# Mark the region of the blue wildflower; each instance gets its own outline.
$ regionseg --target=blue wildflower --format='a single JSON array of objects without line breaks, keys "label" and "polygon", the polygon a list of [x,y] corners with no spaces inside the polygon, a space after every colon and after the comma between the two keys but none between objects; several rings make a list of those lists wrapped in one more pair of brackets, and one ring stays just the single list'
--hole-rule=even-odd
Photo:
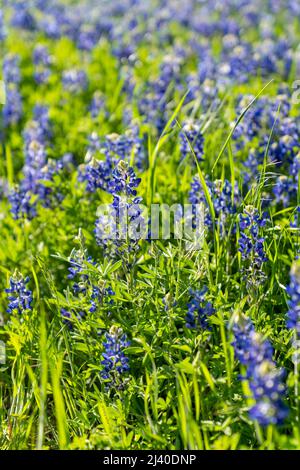
[{"label": "blue wildflower", "polygon": [[119,389],[123,387],[124,383],[124,375],[129,369],[129,360],[126,356],[124,350],[130,343],[127,338],[126,334],[123,333],[122,329],[115,326],[112,326],[108,333],[105,334],[105,341],[103,344],[104,348],[102,364],[103,368],[101,372],[101,376],[107,383],[108,388],[113,386]]},{"label": "blue wildflower", "polygon": [[70,331],[74,330],[73,329],[73,322],[75,318],[80,321],[85,315],[85,313],[81,311],[80,311],[77,313],[73,312],[75,311],[70,311],[64,308],[61,308],[60,312],[61,314],[63,323],[67,326]]},{"label": "blue wildflower", "polygon": [[93,95],[91,103],[89,109],[91,115],[94,119],[98,117],[102,109],[104,109],[105,103],[104,97],[102,93],[98,91],[96,91]]},{"label": "blue wildflower", "polygon": [[289,177],[285,175],[280,175],[276,180],[273,190],[274,196],[275,194],[276,203],[282,203],[283,207],[287,207],[290,203],[296,200],[298,184],[293,177]]},{"label": "blue wildflower", "polygon": [[[224,181],[219,179],[212,182],[208,179],[206,182],[214,208],[217,221],[217,223],[222,231],[230,215],[235,213],[239,198],[238,189],[236,185],[233,189],[230,182],[225,179]],[[193,207],[193,211],[197,205],[203,203],[205,207],[205,225],[211,227],[212,227],[212,220],[205,194],[198,175],[196,175],[191,184],[191,189],[189,193],[189,200]]]},{"label": "blue wildflower", "polygon": [[92,154],[97,153],[95,152],[100,151],[101,147],[101,144],[100,139],[97,133],[96,132],[92,132],[88,137],[88,152],[90,152]]},{"label": "blue wildflower", "polygon": [[295,330],[299,338],[300,334],[300,266],[298,261],[295,261],[291,268],[290,277],[290,282],[287,288],[287,292],[290,298],[288,302],[287,323],[287,328]]},{"label": "blue wildflower", "polygon": [[111,287],[107,287],[98,285],[98,286],[93,285],[92,287],[91,304],[89,311],[93,313],[97,310],[98,306],[102,306],[104,303],[111,305],[115,302],[110,297],[114,296],[115,294]]},{"label": "blue wildflower", "polygon": [[63,72],[62,80],[63,86],[67,91],[71,93],[75,93],[75,94],[85,90],[87,88],[88,82],[86,73],[82,70],[70,69],[72,70],[67,70]]},{"label": "blue wildflower", "polygon": [[240,227],[239,250],[241,254],[244,265],[243,271],[246,273],[247,283],[249,287],[257,286],[264,281],[265,275],[262,269],[263,263],[269,260],[264,251],[264,245],[265,239],[259,235],[261,227],[265,226],[267,219],[265,213],[261,218],[258,211],[254,206],[246,206],[243,214],[240,215],[239,222]]},{"label": "blue wildflower", "polygon": [[52,59],[46,46],[39,44],[34,48],[33,55],[33,62],[35,66],[34,73],[34,77],[37,83],[41,84],[47,82],[50,76],[51,72],[50,67],[52,63]]},{"label": "blue wildflower", "polygon": [[6,102],[3,108],[3,116],[4,126],[6,127],[10,125],[17,124],[21,120],[23,112],[22,99],[20,93],[18,89],[15,85],[6,86]]},{"label": "blue wildflower", "polygon": [[8,195],[8,199],[11,205],[11,211],[14,219],[16,220],[25,218],[30,220],[36,216],[36,202],[32,202],[32,195],[28,192],[16,187],[15,189],[11,191]]},{"label": "blue wildflower", "polygon": [[255,401],[254,405],[250,407],[248,411],[250,418],[259,422],[262,426],[266,426],[270,424],[280,424],[284,421],[288,414],[288,410],[285,405],[283,400],[286,389],[283,383],[283,379],[285,375],[284,369],[278,369],[275,363],[272,359],[273,353],[273,349],[269,341],[264,339],[260,334],[255,331],[252,321],[248,317],[240,316],[234,323],[233,328],[234,338],[233,345],[236,357],[246,369],[246,376],[240,378],[243,380],[248,379],[253,400]]},{"label": "blue wildflower", "polygon": [[144,234],[146,229],[145,225],[145,221],[142,215],[142,210],[140,206],[142,199],[136,196],[137,192],[136,189],[140,183],[141,179],[136,177],[134,170],[125,162],[121,160],[113,171],[109,189],[113,196],[113,201],[109,208],[109,213],[101,213],[96,221],[95,234],[97,243],[110,252],[111,256],[122,256],[138,250],[139,248],[138,242]]},{"label": "blue wildflower", "polygon": [[197,291],[190,289],[190,294],[192,297],[187,305],[188,309],[186,316],[186,326],[189,328],[194,328],[199,327],[206,330],[210,329],[209,322],[209,318],[215,311],[212,305],[212,303],[205,300],[206,294],[209,288],[205,287],[201,290]]},{"label": "blue wildflower", "polygon": [[24,278],[22,274],[16,271],[10,279],[10,287],[5,290],[6,294],[10,294],[8,297],[9,302],[7,310],[8,313],[16,313],[20,314],[24,313],[29,310],[32,310],[32,305],[33,297],[32,292],[26,286],[31,278],[28,277]]},{"label": "blue wildflower", "polygon": [[6,31],[4,23],[4,16],[3,11],[4,10],[0,9],[0,41],[3,41],[6,37],[7,34]]},{"label": "blue wildflower", "polygon": [[63,321],[64,324],[71,330],[73,329],[73,325],[71,319],[72,315],[71,314],[67,309],[63,308],[60,309],[62,310],[60,310]]},{"label": "blue wildflower", "polygon": [[13,27],[32,31],[33,30],[34,30],[36,26],[36,22],[27,1],[20,1],[12,4],[14,11],[11,20],[11,24]]},{"label": "blue wildflower", "polygon": [[113,194],[117,194],[127,196],[136,196],[137,193],[136,188],[140,185],[141,179],[136,176],[134,171],[132,167],[128,166],[124,161],[120,161],[112,173],[113,178],[111,182],[110,189]]},{"label": "blue wildflower", "polygon": [[[181,158],[183,159],[187,157],[188,155],[192,155],[191,147],[198,161],[199,162],[203,161],[203,155],[204,151],[203,148],[204,142],[204,138],[200,130],[200,126],[192,121],[187,121],[183,126],[179,134],[180,138],[180,142]],[[194,163],[194,158],[192,158],[192,162]]]},{"label": "blue wildflower", "polygon": [[98,189],[102,189],[110,193],[110,188],[112,177],[112,171],[114,167],[114,161],[109,157],[104,160],[98,160],[92,156],[89,151],[86,156],[86,163],[80,166],[78,176],[79,181],[86,183],[86,191],[93,193]]},{"label": "blue wildflower", "polygon": [[96,28],[90,25],[83,25],[80,29],[79,33],[77,37],[77,45],[79,49],[83,50],[90,51],[94,48],[96,44],[99,39],[100,35]]},{"label": "blue wildflower", "polygon": [[135,166],[139,169],[142,169],[145,165],[145,154],[142,140],[139,136],[139,130],[137,126],[132,126],[122,135],[117,134],[115,133],[107,135],[102,145],[102,150],[105,155],[116,161],[121,160],[125,160],[129,162],[133,161]]},{"label": "blue wildflower", "polygon": [[20,59],[18,55],[13,54],[9,54],[4,57],[3,64],[2,69],[3,67],[3,77],[6,84],[13,84],[17,85],[20,83],[21,79],[19,63],[20,63]]},{"label": "blue wildflower", "polygon": [[251,373],[250,388],[256,403],[249,410],[249,415],[251,419],[256,420],[263,426],[267,426],[271,424],[278,425],[283,423],[289,413],[282,399],[285,394],[286,388],[283,382],[285,375],[285,369],[278,369],[272,360],[264,360],[253,367]]}]

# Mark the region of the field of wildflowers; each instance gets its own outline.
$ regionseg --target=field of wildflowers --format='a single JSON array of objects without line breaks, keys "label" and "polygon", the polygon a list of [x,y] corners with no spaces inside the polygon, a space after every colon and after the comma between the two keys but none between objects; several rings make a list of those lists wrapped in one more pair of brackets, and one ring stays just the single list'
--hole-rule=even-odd
[{"label": "field of wildflowers", "polygon": [[299,216],[300,212],[300,0],[0,0],[1,87],[0,94],[0,449],[160,449],[175,450],[300,449],[300,398],[299,394],[300,304]]}]

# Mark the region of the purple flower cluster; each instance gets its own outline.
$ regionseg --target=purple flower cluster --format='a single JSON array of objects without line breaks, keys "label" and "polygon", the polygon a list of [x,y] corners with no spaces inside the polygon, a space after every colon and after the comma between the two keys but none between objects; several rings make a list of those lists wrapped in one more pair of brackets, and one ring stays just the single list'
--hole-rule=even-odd
[{"label": "purple flower cluster", "polygon": [[87,76],[85,72],[86,71],[81,70],[71,69],[63,72],[62,81],[63,86],[66,91],[73,94],[77,94],[83,91],[87,88],[88,84]]},{"label": "purple flower cluster", "polygon": [[119,389],[123,388],[125,382],[123,376],[129,369],[129,360],[124,351],[130,344],[125,333],[124,335],[122,329],[112,325],[108,333],[105,334],[105,340],[103,344],[104,349],[103,356],[101,363],[103,367],[101,371],[101,377],[105,382],[107,387],[115,387]]},{"label": "purple flower cluster", "polygon": [[[94,192],[99,188],[111,193],[115,192],[115,181],[117,177],[112,175],[113,170],[120,160],[133,161],[134,165],[139,169],[145,168],[145,153],[142,141],[139,137],[137,128],[131,128],[122,135],[116,134],[108,134],[102,142],[97,133],[93,132],[89,137],[88,151],[86,157],[86,162],[81,167],[79,171],[79,181],[86,182],[86,188],[88,192]],[[93,156],[97,153],[101,153],[105,155],[105,160],[99,160]]]},{"label": "purple flower cluster", "polygon": [[265,213],[261,218],[257,209],[252,206],[246,206],[243,214],[240,215],[239,223],[240,229],[239,248],[243,261],[251,261],[251,268],[257,271],[261,269],[263,263],[268,260],[264,250],[264,238],[260,236],[260,228],[265,226],[267,221]]},{"label": "purple flower cluster", "polygon": [[[235,213],[237,205],[239,201],[239,195],[237,185],[233,189],[231,183],[227,180],[221,180],[220,179],[213,181],[207,180],[206,183],[214,208],[217,223],[220,227],[221,232],[223,230],[230,215]],[[196,175],[191,184],[191,189],[189,193],[189,201],[194,207],[199,204],[203,203],[205,208],[205,225],[212,228],[212,220],[207,200],[201,183],[198,175]]]},{"label": "purple flower cluster", "polygon": [[[291,106],[291,98],[287,89],[279,89],[279,93],[275,99],[263,97],[258,100],[253,104],[235,130],[233,136],[235,140],[237,149],[247,151],[248,155],[243,164],[245,168],[244,175],[244,181],[246,185],[253,182],[259,178],[260,172],[265,157],[267,146],[268,148],[268,165],[280,169],[282,174],[275,176],[275,181],[272,188],[275,196],[275,203],[281,203],[285,207],[294,202],[296,197],[298,184],[299,158],[298,156],[300,148],[299,140],[300,138],[300,125],[298,117],[290,116]],[[247,95],[240,98],[237,109],[239,115],[253,97]],[[272,135],[270,136],[270,129],[272,129]],[[271,137],[269,148],[268,146],[270,137]]]},{"label": "purple flower cluster", "polygon": [[4,57],[3,64],[3,76],[5,83],[9,83],[17,85],[21,82],[20,65],[20,59],[18,55],[13,54],[9,54]]},{"label": "purple flower cluster", "polygon": [[210,330],[209,322],[209,318],[215,311],[212,305],[212,303],[206,300],[206,295],[209,288],[205,287],[200,290],[194,290],[190,289],[191,299],[187,305],[188,309],[186,316],[186,326],[191,329],[196,328],[200,328],[206,330]]},{"label": "purple flower cluster", "polygon": [[172,55],[170,56],[166,56],[160,67],[158,79],[149,81],[146,85],[146,89],[141,91],[141,96],[138,102],[138,109],[145,122],[156,128],[158,135],[162,134],[169,117],[168,108],[168,102],[170,102],[174,94],[174,86],[179,84],[181,58]]},{"label": "purple flower cluster", "polygon": [[0,9],[0,42],[4,40],[6,37],[6,31],[4,21],[4,16],[3,11],[4,10]]},{"label": "purple flower cluster", "polygon": [[49,79],[51,72],[52,59],[49,53],[48,47],[43,45],[37,44],[33,52],[33,62],[35,67],[34,74],[35,81],[39,84],[47,83]]},{"label": "purple flower cluster", "polygon": [[99,115],[102,110],[104,109],[105,105],[105,99],[102,93],[98,91],[94,92],[90,105],[89,110],[91,114],[92,118],[96,119]]},{"label": "purple flower cluster", "polygon": [[125,161],[121,160],[113,171],[109,189],[113,196],[113,202],[109,207],[109,213],[101,214],[96,221],[95,235],[98,244],[101,246],[113,256],[118,256],[134,252],[139,248],[138,244],[139,236],[146,228],[145,223],[140,206],[141,198],[136,196],[137,194],[136,188],[139,186],[141,179],[136,177],[134,170]]},{"label": "purple flower cluster", "polygon": [[287,313],[287,327],[295,331],[298,337],[300,336],[300,268],[299,263],[297,260],[292,266],[290,274],[290,283],[287,288],[287,292],[290,298],[288,302],[288,307],[289,309]]},{"label": "purple flower cluster", "polygon": [[3,74],[6,91],[6,102],[3,108],[3,121],[5,127],[16,124],[21,120],[23,112],[22,100],[21,95],[19,89],[21,78],[19,64],[19,56],[11,54],[6,56],[3,61]]},{"label": "purple flower cluster", "polygon": [[283,401],[286,389],[283,381],[285,374],[284,369],[278,369],[275,363],[272,359],[273,353],[273,349],[269,341],[264,339],[260,334],[255,331],[254,326],[250,319],[241,316],[233,325],[234,340],[232,344],[235,352],[235,356],[246,369],[246,376],[242,380],[248,379],[252,396],[255,403],[249,408],[249,414],[250,418],[257,421],[260,425],[265,426],[272,424],[278,425],[283,423],[288,414],[288,410]]},{"label": "purple flower cluster", "polygon": [[79,181],[86,183],[86,191],[93,193],[98,189],[102,189],[109,192],[110,185],[112,177],[111,175],[114,167],[114,161],[113,163],[109,157],[105,160],[98,160],[95,158],[88,151],[86,158],[86,163],[79,168],[79,172],[78,177]]},{"label": "purple flower cluster", "polygon": [[81,311],[77,312],[76,312],[73,310],[70,311],[64,308],[61,308],[60,313],[61,313],[62,321],[68,328],[71,332],[73,329],[73,325],[75,317],[79,322],[85,315],[85,313]]},{"label": "purple flower cluster", "polygon": [[32,292],[26,286],[30,280],[29,277],[24,278],[21,273],[15,272],[9,281],[10,285],[5,291],[8,295],[9,305],[8,303],[7,313],[16,313],[21,314],[27,311],[32,310],[32,305],[33,297]]},{"label": "purple flower cluster", "polygon": [[44,207],[51,207],[53,200],[60,202],[62,199],[62,194],[58,191],[54,192],[51,186],[55,176],[62,170],[69,167],[70,159],[67,154],[59,160],[55,160],[47,159],[47,146],[52,135],[51,124],[49,117],[49,111],[47,107],[42,105],[35,105],[33,112],[33,120],[28,123],[23,133],[24,143],[25,162],[22,170],[23,176],[18,187],[9,193],[9,200],[11,204],[11,211],[15,219],[27,218],[32,219],[36,214],[36,205],[39,200]]},{"label": "purple flower cluster", "polygon": [[16,28],[27,30],[34,30],[36,27],[36,22],[34,16],[32,15],[30,6],[26,0],[22,0],[18,2],[12,2],[12,6],[14,10],[11,20],[11,25]]},{"label": "purple flower cluster", "polygon": [[102,150],[106,157],[115,158],[118,160],[125,160],[129,163],[133,162],[133,165],[137,167],[140,170],[145,167],[145,154],[142,140],[139,136],[139,130],[137,126],[133,126],[122,135],[114,134],[107,135],[105,140],[102,146]]},{"label": "purple flower cluster", "polygon": [[[88,255],[86,248],[84,248],[84,239],[80,230],[78,238],[80,241],[80,249],[73,249],[69,258],[68,279],[74,280],[72,287],[73,293],[77,301],[79,301],[79,308],[68,310],[62,307],[61,312],[64,322],[72,331],[73,327],[72,321],[73,317],[80,320],[86,316],[88,312],[93,313],[98,311],[98,309],[102,307],[109,308],[114,302],[112,297],[116,294],[111,287],[106,285],[105,281],[98,282],[90,268],[96,265],[91,256]],[[107,314],[111,314],[108,310]]]},{"label": "purple flower cluster", "polygon": [[[191,147],[198,161],[199,162],[203,161],[203,150],[204,138],[200,130],[200,126],[196,123],[190,121],[185,123],[182,128],[180,134],[180,140],[181,158],[183,159],[192,154]],[[192,156],[192,163],[194,163],[194,159]]]}]

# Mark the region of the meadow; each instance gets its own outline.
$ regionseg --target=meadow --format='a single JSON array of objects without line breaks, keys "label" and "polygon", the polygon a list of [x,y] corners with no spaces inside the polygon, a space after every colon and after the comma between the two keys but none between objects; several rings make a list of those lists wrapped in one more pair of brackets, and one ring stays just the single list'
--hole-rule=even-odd
[{"label": "meadow", "polygon": [[[1,0],[0,5],[0,350],[0,449],[11,449],[241,450],[300,449],[299,353],[300,343],[299,179],[300,163],[300,0],[184,0],[29,0]],[[197,208],[201,208],[203,229],[192,244],[185,232],[179,238],[171,222],[170,236],[151,236],[144,210],[154,204],[161,210],[161,218],[172,207],[191,207],[190,221],[195,229]],[[119,227],[123,212],[136,229],[146,229],[142,238]],[[100,208],[116,213],[117,228],[113,231],[112,222]]]}]

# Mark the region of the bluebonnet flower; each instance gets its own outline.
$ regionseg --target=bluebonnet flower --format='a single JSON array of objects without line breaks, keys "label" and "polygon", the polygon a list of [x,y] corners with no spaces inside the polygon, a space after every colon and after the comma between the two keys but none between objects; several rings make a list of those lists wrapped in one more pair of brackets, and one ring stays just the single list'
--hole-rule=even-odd
[{"label": "bluebonnet flower", "polygon": [[[290,100],[287,94],[279,92],[275,99],[263,97],[258,99],[248,110],[243,119],[238,125],[234,131],[233,138],[238,141],[240,147],[244,146],[246,142],[252,141],[256,137],[263,138],[259,145],[264,146],[267,144],[269,132],[266,136],[266,131],[272,127],[277,117],[277,124],[288,116],[290,109]],[[254,99],[254,95],[243,95],[239,97],[237,108],[237,113],[239,116],[242,112],[250,103]],[[280,112],[278,116],[278,109],[280,105]]]},{"label": "bluebonnet flower", "polygon": [[280,175],[276,180],[273,190],[275,197],[276,203],[282,203],[283,207],[287,207],[291,202],[296,200],[297,192],[297,182],[295,182],[294,178],[289,177],[285,175]]},{"label": "bluebonnet flower", "polygon": [[32,195],[27,191],[25,191],[19,188],[16,188],[10,192],[8,196],[8,199],[11,205],[11,211],[14,218],[16,220],[25,218],[30,220],[36,216],[36,202],[32,202]]},{"label": "bluebonnet flower", "polygon": [[115,194],[129,196],[136,196],[137,192],[136,189],[139,185],[142,179],[137,177],[132,167],[128,166],[125,162],[121,160],[112,173],[113,177],[110,187],[112,193]]},{"label": "bluebonnet flower", "polygon": [[123,63],[128,62],[126,61],[130,62],[130,59],[135,58],[135,52],[134,48],[132,44],[120,43],[117,46],[113,47],[112,54],[116,57]]},{"label": "bluebonnet flower", "polygon": [[138,242],[146,230],[145,223],[140,206],[141,198],[136,196],[137,193],[136,189],[140,183],[141,179],[136,177],[134,170],[125,161],[121,160],[112,173],[113,178],[110,183],[110,190],[113,195],[113,202],[109,207],[109,214],[100,214],[96,222],[95,234],[97,242],[100,245],[106,250],[110,252],[111,256],[120,256],[128,255],[132,252],[136,252],[139,248]]},{"label": "bluebonnet flower", "polygon": [[271,161],[277,165],[281,165],[285,163],[291,164],[294,158],[299,151],[300,147],[299,140],[300,136],[299,127],[297,123],[294,119],[286,117],[281,121],[277,123],[275,130],[274,141],[271,145],[269,151],[269,157]]},{"label": "bluebonnet flower", "polygon": [[247,366],[247,376],[249,376],[249,370],[251,374],[252,366],[267,360],[271,360],[273,355],[273,349],[269,341],[263,339],[261,335],[256,332],[253,323],[248,317],[240,316],[237,321],[234,322],[232,329],[234,336],[234,340],[232,344],[234,348],[236,358],[238,359],[241,364]]},{"label": "bluebonnet flower", "polygon": [[59,188],[55,189],[50,183],[53,183],[56,175],[61,174],[61,171],[65,169],[65,167],[62,160],[58,160],[48,159],[46,164],[41,168],[38,175],[36,175],[38,179],[35,185],[34,193],[38,195],[38,199],[42,202],[43,207],[48,208],[52,207],[53,203],[56,202],[60,203],[64,198],[63,194],[59,190]]},{"label": "bluebonnet flower", "polygon": [[14,10],[11,20],[11,24],[13,27],[28,30],[34,30],[36,26],[36,22],[27,1],[26,0],[24,1],[20,1],[16,3],[13,3],[12,6]]},{"label": "bluebonnet flower", "polygon": [[168,102],[174,94],[174,87],[178,84],[181,58],[172,56],[166,56],[160,67],[160,71],[158,79],[149,81],[146,85],[146,89],[142,90],[141,97],[138,103],[138,108],[141,115],[144,118],[145,122],[155,127],[159,135],[163,132],[168,120]]},{"label": "bluebonnet flower", "polygon": [[51,123],[49,117],[49,112],[48,107],[38,104],[33,108],[33,120],[28,123],[23,132],[24,142],[25,163],[23,167],[23,177],[20,182],[19,189],[11,192],[9,199],[13,216],[17,219],[25,217],[31,219],[36,215],[37,201],[40,201],[44,207],[51,207],[53,202],[62,202],[63,196],[59,189],[55,191],[52,184],[55,180],[55,176],[71,168],[70,165],[70,158],[68,155],[57,160],[47,159],[47,151],[46,147],[52,135]]},{"label": "bluebonnet flower", "polygon": [[37,83],[41,84],[47,82],[50,76],[51,72],[50,67],[52,63],[52,59],[46,46],[39,44],[34,48],[33,54],[33,62],[35,66],[34,77]]},{"label": "bluebonnet flower", "polygon": [[6,127],[10,125],[17,124],[21,120],[23,113],[22,99],[19,90],[13,85],[6,87],[6,102],[3,108],[3,116],[4,126]]},{"label": "bluebonnet flower", "polygon": [[261,227],[264,227],[267,221],[267,214],[265,213],[261,216],[256,208],[252,206],[246,206],[242,215],[241,213],[239,218],[240,232],[240,237],[238,241],[239,247],[239,251],[241,254],[243,263],[242,268],[242,272],[246,281],[248,290],[255,289],[265,281],[266,276],[262,268],[264,263],[269,260],[265,253],[264,246],[265,238],[260,235]]},{"label": "bluebonnet flower", "polygon": [[102,150],[106,157],[110,158],[116,162],[119,160],[126,160],[129,164],[129,162],[133,161],[135,166],[139,169],[142,169],[145,165],[145,154],[142,140],[139,136],[139,131],[137,126],[133,126],[122,135],[120,135],[115,133],[107,135],[102,145]]},{"label": "bluebonnet flower", "polygon": [[45,146],[37,140],[32,140],[25,148],[25,164],[23,170],[24,177],[21,183],[21,187],[25,190],[29,190],[34,193],[37,187],[38,183],[41,173],[42,168],[46,165],[46,161],[47,157]]},{"label": "bluebonnet flower", "polygon": [[89,311],[93,313],[97,311],[98,306],[100,306],[104,304],[112,305],[114,302],[112,298],[111,297],[115,295],[115,293],[112,289],[111,287],[105,287],[105,285],[93,285],[92,288],[91,301],[91,305]]},{"label": "bluebonnet flower", "polygon": [[26,285],[30,279],[29,277],[24,278],[22,274],[16,271],[9,281],[10,285],[5,291],[8,295],[9,304],[7,310],[8,313],[16,313],[21,314],[27,311],[32,310],[32,306],[33,296],[31,290],[27,289]]},{"label": "bluebonnet flower", "polygon": [[[212,182],[208,179],[206,182],[214,208],[217,221],[217,223],[220,227],[221,231],[224,229],[226,222],[230,215],[235,213],[239,198],[238,188],[236,185],[233,189],[231,183],[227,180],[219,180],[219,179]],[[194,212],[196,205],[203,203],[205,207],[205,225],[212,228],[212,220],[203,188],[198,175],[196,175],[191,184],[191,189],[189,193],[189,200],[193,207],[193,212]]]},{"label": "bluebonnet flower", "polygon": [[74,330],[73,329],[73,325],[75,317],[76,319],[80,321],[85,315],[85,313],[81,311],[80,310],[77,314],[74,310],[70,311],[65,308],[61,308],[60,312],[61,314],[63,323],[67,326],[70,331]]},{"label": "bluebonnet flower", "polygon": [[[296,206],[292,215],[290,223],[290,228],[294,229],[298,229],[300,226],[300,206]],[[299,257],[297,254],[296,259],[300,258]]]},{"label": "bluebonnet flower", "polygon": [[[50,196],[52,190],[48,182],[53,181],[54,176],[59,170],[61,166],[60,161],[47,160],[47,151],[46,146],[52,135],[51,125],[49,117],[49,112],[48,107],[38,104],[33,108],[33,120],[28,123],[23,132],[24,142],[25,163],[23,169],[23,178],[20,184],[21,188],[26,191],[31,191],[32,194],[38,195],[38,199],[42,201],[44,207],[50,207]],[[56,197],[60,197],[59,192]]]},{"label": "bluebonnet flower", "polygon": [[83,50],[90,51],[94,48],[98,41],[100,36],[96,28],[91,25],[83,25],[80,29],[79,33],[77,37],[77,45],[79,49]]},{"label": "bluebonnet flower", "polygon": [[22,114],[22,109],[21,96],[19,92],[18,86],[21,80],[20,70],[19,65],[20,59],[18,55],[14,54],[9,54],[4,57],[3,64],[3,76],[6,88],[6,104],[3,111],[4,117],[4,121],[6,125],[14,123],[19,121]]},{"label": "bluebonnet flower", "polygon": [[209,288],[205,287],[202,289],[197,291],[190,289],[189,292],[192,298],[187,305],[188,309],[186,316],[186,326],[189,328],[194,328],[199,327],[206,330],[210,329],[209,322],[209,317],[216,311],[213,307],[211,302],[206,301],[206,294]]},{"label": "bluebonnet flower", "polygon": [[84,239],[80,230],[78,238],[81,242],[80,249],[73,249],[69,258],[70,265],[68,269],[69,273],[68,275],[68,279],[74,279],[79,277],[73,285],[73,289],[74,293],[80,294],[78,293],[86,294],[87,291],[91,283],[90,284],[89,276],[84,271],[86,270],[88,263],[95,264],[91,256],[88,255],[87,251],[84,247]]},{"label": "bluebonnet flower", "polygon": [[49,113],[49,109],[46,105],[36,104],[33,109],[33,121],[37,123],[38,123],[39,129],[41,131],[40,136],[40,138],[46,140],[51,138],[52,136],[51,123]]},{"label": "bluebonnet flower", "polygon": [[73,325],[71,319],[72,315],[71,314],[67,309],[63,308],[60,309],[62,310],[60,310],[63,321],[64,324],[71,330],[73,329]]},{"label": "bluebonnet flower", "polygon": [[249,410],[249,415],[251,419],[256,420],[263,426],[267,426],[271,424],[277,425],[283,423],[289,413],[282,399],[286,390],[283,380],[286,374],[284,369],[280,369],[276,368],[276,364],[271,360],[265,360],[254,367],[253,368],[251,373],[250,388],[256,403]]},{"label": "bluebonnet flower", "polygon": [[49,53],[49,50],[47,46],[41,44],[37,44],[34,49],[33,52],[33,63],[36,65],[42,65],[47,66],[51,65],[52,61],[52,59]]},{"label": "bluebonnet flower", "polygon": [[0,41],[3,41],[6,37],[6,30],[4,24],[4,16],[3,11],[4,10],[0,9]]},{"label": "bluebonnet flower", "polygon": [[3,64],[3,77],[6,84],[13,84],[17,85],[20,83],[21,79],[20,68],[19,63],[20,65],[20,59],[18,55],[14,54],[9,54],[4,57]]},{"label": "bluebonnet flower", "polygon": [[126,348],[130,345],[126,335],[120,327],[112,326],[107,334],[105,334],[105,340],[103,344],[104,349],[103,356],[101,363],[103,367],[101,371],[101,377],[105,380],[108,387],[115,387],[118,389],[122,388],[126,382],[124,379],[124,375],[129,369],[129,360],[126,356],[124,350]]},{"label": "bluebonnet flower", "polygon": [[56,39],[60,38],[62,33],[61,29],[62,29],[57,19],[53,14],[53,16],[45,15],[40,19],[39,24],[39,29],[43,31],[48,38]]},{"label": "bluebonnet flower", "polygon": [[99,136],[96,132],[92,132],[88,137],[88,152],[90,152],[92,154],[96,153],[96,152],[101,150],[101,144]]},{"label": "bluebonnet flower", "polygon": [[24,129],[23,134],[24,143],[25,157],[26,159],[26,153],[28,148],[32,142],[37,142],[44,146],[45,142],[45,138],[44,133],[42,128],[37,121],[33,120],[28,123]]},{"label": "bluebonnet flower", "polygon": [[78,176],[79,181],[86,183],[86,191],[93,193],[98,189],[102,189],[110,193],[110,186],[112,178],[112,171],[114,167],[115,163],[109,156],[104,160],[98,160],[92,156],[89,151],[86,156],[86,163],[80,166]]},{"label": "bluebonnet flower", "polygon": [[85,72],[86,71],[80,70],[72,69],[63,72],[62,81],[64,87],[68,92],[73,93],[78,93],[85,90],[86,89],[88,85],[87,76]]},{"label": "bluebonnet flower", "polygon": [[[95,265],[96,264],[88,253],[85,247],[85,240],[80,228],[77,240],[79,241],[80,245],[79,249],[73,249],[70,255],[69,260],[70,265],[68,268],[69,273],[67,278],[70,279],[75,280],[72,287],[74,292],[80,299],[84,301],[84,310],[93,313],[97,311],[98,307],[107,307],[113,304],[113,300],[111,297],[115,295],[115,293],[110,286],[106,286],[105,281],[95,281],[93,272],[90,273],[88,269],[89,264]],[[85,306],[88,301],[89,307]]]},{"label": "bluebonnet flower", "polygon": [[287,313],[287,327],[294,330],[299,338],[300,334],[300,268],[299,261],[295,261],[291,268],[290,277],[290,283],[287,289],[287,293],[290,298],[288,301],[288,307],[289,309]]},{"label": "bluebonnet flower", "polygon": [[[68,275],[68,279],[73,279],[85,269],[86,262],[87,263],[93,263],[93,261],[92,257],[87,254],[86,250],[81,247],[81,249],[77,250],[73,249],[69,258],[69,261],[70,265],[68,269],[69,273]],[[82,237],[82,234],[79,236]]]},{"label": "bluebonnet flower", "polygon": [[[189,121],[184,124],[180,133],[180,145],[181,155],[182,159],[189,155],[193,154],[192,153],[191,147],[198,161],[199,162],[203,161],[203,150],[204,138],[200,130],[200,126],[192,121]],[[191,160],[194,162],[194,159]]]},{"label": "bluebonnet flower", "polygon": [[257,421],[260,425],[265,426],[272,424],[282,424],[288,414],[288,410],[283,401],[286,389],[283,383],[283,379],[285,375],[284,369],[279,369],[272,359],[273,353],[273,349],[269,341],[264,339],[261,334],[257,333],[254,328],[252,321],[248,318],[240,315],[235,321],[232,329],[234,336],[234,340],[232,344],[234,348],[236,358],[245,366],[246,371],[246,375],[240,378],[243,380],[248,379],[254,403],[248,410],[250,418]]},{"label": "bluebonnet flower", "polygon": [[101,92],[97,91],[93,93],[93,95],[89,109],[91,115],[94,119],[98,117],[100,113],[104,108],[105,104],[105,100],[103,95]]}]

